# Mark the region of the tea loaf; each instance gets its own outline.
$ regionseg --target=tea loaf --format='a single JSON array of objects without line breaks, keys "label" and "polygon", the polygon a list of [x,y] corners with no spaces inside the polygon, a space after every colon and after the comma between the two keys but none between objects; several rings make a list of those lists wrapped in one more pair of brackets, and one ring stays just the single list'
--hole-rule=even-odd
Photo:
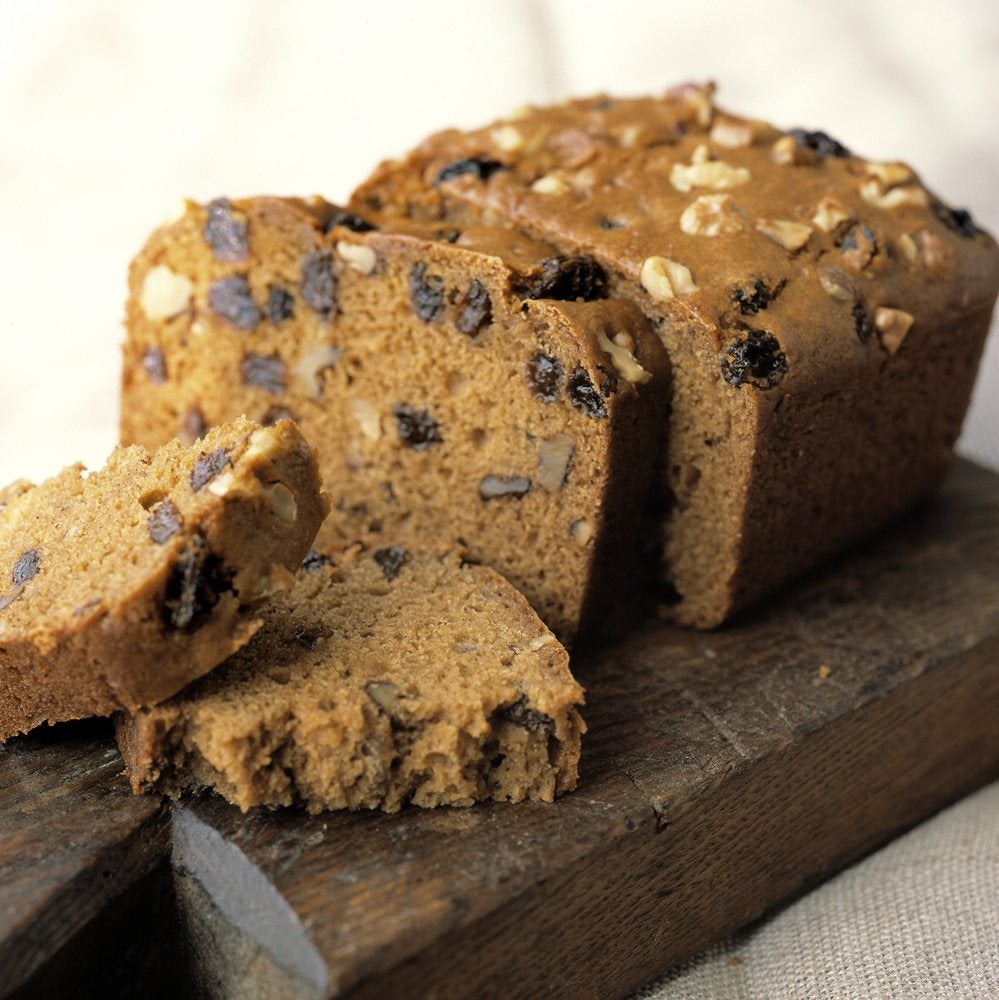
[{"label": "tea loaf", "polygon": [[507,577],[565,642],[621,587],[640,536],[640,517],[652,476],[669,392],[664,348],[641,312],[632,302],[606,299],[606,276],[600,267],[509,231],[481,225],[462,230],[402,222],[393,232],[375,232],[363,219],[320,200],[259,198],[188,206],[181,217],[153,234],[131,268],[124,364],[121,428],[122,440],[152,446],[178,432],[192,439],[214,424],[244,412],[263,422],[292,415],[316,449],[333,504],[319,542],[346,541],[372,531],[451,539]]},{"label": "tea loaf", "polygon": [[104,468],[89,474],[78,464],[37,486],[21,481],[0,492],[0,564],[6,577],[0,582],[0,739],[28,730],[39,724],[139,708],[159,702],[216,665],[248,640],[260,623],[255,606],[260,599],[290,584],[293,572],[314,539],[326,509],[313,452],[289,420],[265,429],[243,419],[213,428],[197,446],[188,448],[175,441],[152,453],[139,446],[115,450]]},{"label": "tea loaf", "polygon": [[159,706],[116,718],[118,739],[134,789],[178,794],[206,785],[242,808],[302,804],[311,812],[344,807],[398,810],[402,804],[464,806],[480,800],[546,800],[575,786],[580,747],[582,690],[569,674],[567,654],[518,593],[494,571],[466,562],[457,549],[433,543],[403,544],[381,537],[335,550],[310,552],[293,589],[277,596],[263,613],[264,624],[251,641],[219,668]]},{"label": "tea loaf", "polygon": [[658,98],[621,99],[604,96],[524,110],[480,130],[437,133],[400,161],[385,162],[355,194],[350,208],[386,229],[412,219],[460,232],[485,220],[540,240],[606,271],[609,301],[630,300],[654,324],[668,350],[673,371],[666,477],[672,506],[665,523],[664,562],[679,622],[710,627],[821,559],[868,534],[933,490],[946,470],[967,404],[999,284],[999,251],[966,211],[945,206],[904,163],[864,160],[823,132],[797,128],[787,131],[716,108],[711,86],[683,85]]}]

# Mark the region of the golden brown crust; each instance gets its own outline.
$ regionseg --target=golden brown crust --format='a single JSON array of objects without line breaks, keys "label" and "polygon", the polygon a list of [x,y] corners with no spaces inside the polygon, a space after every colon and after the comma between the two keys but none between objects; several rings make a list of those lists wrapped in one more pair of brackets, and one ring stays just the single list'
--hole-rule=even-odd
[{"label": "golden brown crust", "polygon": [[220,668],[160,706],[116,719],[119,742],[134,789],[178,794],[202,786],[212,787],[242,808],[302,804],[312,811],[344,807],[395,810],[408,801],[420,806],[467,805],[483,799],[548,801],[575,786],[583,724],[578,713],[583,691],[569,674],[567,654],[518,593],[494,571],[467,563],[454,547],[429,542],[393,544],[383,537],[309,556],[295,585],[263,611],[264,624],[253,640]]},{"label": "golden brown crust", "polygon": [[138,446],[114,451],[105,468],[85,476],[82,466],[74,466],[32,489],[4,490],[6,505],[0,516],[0,564],[9,575],[0,588],[0,736],[5,737],[40,724],[154,704],[207,671],[248,640],[260,624],[253,608],[260,599],[290,583],[290,574],[314,538],[326,510],[313,453],[294,425],[287,421],[267,430],[242,419],[212,430],[199,445],[188,449],[174,441],[153,454]]}]

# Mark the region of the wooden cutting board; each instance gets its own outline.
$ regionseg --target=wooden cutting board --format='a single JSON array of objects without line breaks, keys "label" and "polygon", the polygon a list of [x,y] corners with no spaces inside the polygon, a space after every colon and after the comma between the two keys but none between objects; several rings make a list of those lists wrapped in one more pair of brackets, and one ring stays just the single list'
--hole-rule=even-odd
[{"label": "wooden cutting board", "polygon": [[579,789],[557,803],[309,817],[295,810],[242,814],[211,795],[172,805],[128,794],[108,727],[102,722],[68,725],[11,741],[0,753],[0,996],[419,997],[621,997],[717,938],[793,897],[999,773],[999,477],[963,462],[938,498],[879,539],[717,632],[695,634],[651,619],[611,646],[577,653],[574,667],[588,688],[587,733]]}]

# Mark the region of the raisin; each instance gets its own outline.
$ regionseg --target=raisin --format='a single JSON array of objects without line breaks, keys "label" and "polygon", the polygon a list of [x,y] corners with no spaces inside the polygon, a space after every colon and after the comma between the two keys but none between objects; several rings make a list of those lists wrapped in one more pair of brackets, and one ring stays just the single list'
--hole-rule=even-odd
[{"label": "raisin", "polygon": [[232,464],[228,452],[224,449],[217,449],[209,453],[202,453],[195,462],[190,477],[190,483],[193,490],[197,492],[220,473],[226,466]]},{"label": "raisin", "polygon": [[499,161],[486,157],[476,156],[452,162],[439,170],[434,181],[434,186],[465,174],[470,174],[480,180],[486,181],[495,173],[500,170],[509,169]]},{"label": "raisin", "polygon": [[373,231],[376,227],[360,216],[350,211],[340,208],[336,208],[325,222],[324,230],[327,234],[338,225],[357,233]]},{"label": "raisin", "polygon": [[868,226],[862,224],[854,226],[847,232],[838,245],[843,253],[844,260],[851,266],[858,270],[865,269],[879,252],[877,240],[874,233]]},{"label": "raisin", "polygon": [[460,311],[456,321],[456,327],[460,332],[473,338],[478,335],[482,328],[492,322],[492,303],[486,288],[479,280],[473,278],[460,304]]},{"label": "raisin", "polygon": [[310,550],[303,559],[300,567],[307,572],[315,572],[324,566],[333,564],[332,558],[316,550]]},{"label": "raisin", "polygon": [[162,501],[153,508],[147,522],[148,531],[153,541],[158,544],[163,544],[180,531],[182,522],[178,509],[170,500],[166,499]]},{"label": "raisin", "polygon": [[261,313],[253,298],[247,278],[242,275],[235,275],[212,282],[209,291],[209,304],[213,312],[238,329],[249,331],[254,329],[261,320]]},{"label": "raisin", "polygon": [[223,591],[232,591],[233,571],[225,567],[221,559],[205,549],[205,539],[200,534],[194,536],[190,545],[182,549],[167,581],[162,608],[162,622],[167,629],[188,632],[192,632],[207,622]]},{"label": "raisin", "polygon": [[816,153],[820,159],[829,156],[844,158],[851,155],[847,148],[824,132],[820,131],[808,131],[801,128],[794,128],[788,132],[794,139],[797,146],[810,149]]},{"label": "raisin", "polygon": [[608,230],[612,230],[619,229],[624,227],[624,223],[618,220],[606,217],[600,217],[598,220],[598,224],[601,229]]},{"label": "raisin", "polygon": [[324,318],[331,316],[336,308],[336,298],[337,284],[333,269],[331,252],[327,250],[311,252],[304,257],[301,266],[301,294],[306,303]]},{"label": "raisin", "polygon": [[151,383],[162,384],[167,380],[167,369],[164,354],[159,348],[149,348],[142,355],[142,366],[146,373],[148,379]]},{"label": "raisin", "polygon": [[270,286],[267,305],[267,313],[269,321],[274,325],[278,325],[286,320],[294,318],[294,298],[287,290],[279,286]]},{"label": "raisin", "polygon": [[376,550],[372,557],[381,570],[386,580],[390,581],[396,578],[408,556],[407,550],[403,547],[397,545]]},{"label": "raisin", "polygon": [[760,389],[769,389],[778,384],[788,370],[787,359],[776,338],[765,330],[748,330],[746,339],[738,339],[729,344],[725,352],[726,356],[721,362],[721,373],[726,382],[736,387],[748,383]]},{"label": "raisin", "polygon": [[502,476],[488,475],[481,480],[478,485],[479,496],[484,500],[489,500],[504,496],[521,497],[530,491],[532,483],[529,478],[521,476]]},{"label": "raisin", "polygon": [[322,633],[319,629],[315,628],[300,627],[293,632],[291,639],[296,645],[306,649],[313,649],[322,637]]},{"label": "raisin", "polygon": [[285,364],[278,355],[266,355],[246,354],[241,363],[241,372],[244,385],[251,387],[257,387],[273,393],[283,392],[285,385]]},{"label": "raisin", "polygon": [[860,302],[855,302],[852,308],[852,314],[856,333],[861,343],[866,342],[874,331],[874,327],[871,319],[866,310]]},{"label": "raisin", "polygon": [[555,402],[560,396],[563,371],[562,365],[558,359],[538,350],[527,362],[527,381],[536,397],[547,403]]},{"label": "raisin", "polygon": [[285,407],[277,406],[273,406],[268,408],[262,416],[260,421],[261,425],[267,427],[272,426],[281,420],[285,419],[297,421],[297,417],[292,411]]},{"label": "raisin", "polygon": [[410,273],[409,285],[412,307],[419,319],[425,323],[429,323],[437,318],[442,310],[444,297],[443,278],[438,275],[426,276],[427,265],[421,262],[413,264]]},{"label": "raisin", "polygon": [[541,262],[541,273],[524,279],[515,290],[524,299],[549,299],[563,301],[591,301],[607,297],[607,274],[596,261],[582,255],[560,256],[549,257]]},{"label": "raisin", "polygon": [[12,579],[14,585],[19,586],[33,579],[38,573],[40,566],[40,555],[37,549],[32,548],[25,551],[16,562],[13,568]]},{"label": "raisin", "polygon": [[461,236],[461,231],[453,228],[438,230],[434,238],[454,245]]},{"label": "raisin", "polygon": [[228,199],[219,197],[207,205],[207,218],[203,231],[204,238],[212,249],[215,259],[222,262],[237,263],[245,260],[249,253],[249,246],[246,221],[242,214],[235,215]]},{"label": "raisin", "polygon": [[208,426],[202,412],[196,407],[192,407],[185,414],[180,427],[180,436],[189,444],[205,436]]},{"label": "raisin", "polygon": [[399,436],[403,443],[418,451],[428,449],[431,445],[443,442],[437,423],[430,416],[428,410],[417,410],[406,404],[401,404],[393,407],[393,413],[395,417]]},{"label": "raisin", "polygon": [[771,289],[764,280],[757,278],[752,283],[751,288],[737,287],[731,292],[731,299],[738,305],[742,315],[753,315],[766,308],[780,295],[786,284],[786,279],[782,279]]},{"label": "raisin", "polygon": [[589,417],[595,419],[604,418],[608,415],[604,400],[605,393],[601,393],[594,385],[588,373],[583,368],[578,368],[568,376],[567,384],[569,399],[572,406],[580,410]]},{"label": "raisin", "polygon": [[554,731],[555,721],[546,714],[529,707],[526,695],[522,695],[514,703],[498,708],[494,714],[499,718],[511,722],[532,732],[544,732],[550,734]]},{"label": "raisin", "polygon": [[941,203],[936,203],[934,207],[937,215],[945,225],[953,231],[967,238],[973,238],[983,232],[976,224],[968,210],[951,208]]}]

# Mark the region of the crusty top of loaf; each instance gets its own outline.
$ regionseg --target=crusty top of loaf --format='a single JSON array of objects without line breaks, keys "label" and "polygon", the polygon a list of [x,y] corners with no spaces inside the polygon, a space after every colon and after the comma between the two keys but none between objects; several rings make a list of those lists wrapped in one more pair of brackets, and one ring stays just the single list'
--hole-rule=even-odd
[{"label": "crusty top of loaf", "polygon": [[[721,372],[731,384],[740,384],[739,369],[759,389],[771,389],[802,356],[813,376],[821,369],[843,373],[880,363],[896,354],[911,330],[990,304],[999,288],[999,252],[993,239],[978,228],[967,212],[944,205],[905,164],[865,161],[822,132],[788,131],[725,112],[713,105],[713,86],[685,85],[656,98],[621,99],[602,96],[526,110],[469,133],[450,130],[432,136],[402,161],[388,161],[355,194],[353,207],[388,220],[399,215],[461,223],[469,218],[506,223],[568,251],[591,255],[621,279],[614,293],[635,297],[649,314],[695,318],[705,325],[716,349],[727,353]],[[778,346],[753,341],[754,332],[775,335]],[[733,355],[729,347],[748,340],[750,347]],[[754,367],[753,352],[773,355]]]}]

